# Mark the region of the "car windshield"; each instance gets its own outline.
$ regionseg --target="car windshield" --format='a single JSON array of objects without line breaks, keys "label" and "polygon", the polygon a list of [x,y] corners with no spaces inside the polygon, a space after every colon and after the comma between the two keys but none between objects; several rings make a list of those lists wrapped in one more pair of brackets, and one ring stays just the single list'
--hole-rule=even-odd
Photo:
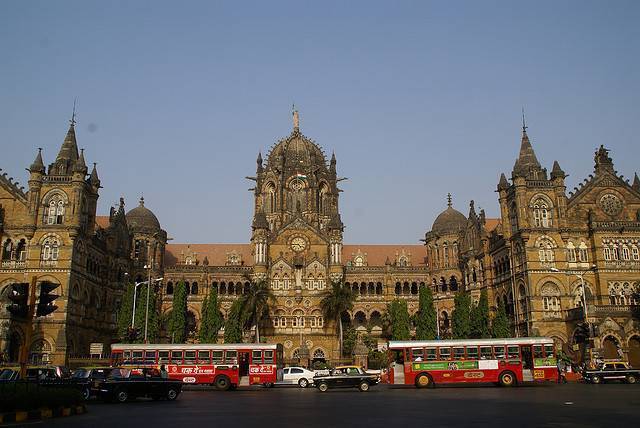
[{"label": "car windshield", "polygon": [[72,378],[77,379],[83,379],[88,378],[91,372],[87,369],[78,369],[73,372]]},{"label": "car windshield", "polygon": [[131,370],[122,368],[116,368],[118,369],[114,369],[110,372],[108,377],[118,379],[127,378],[131,375]]},{"label": "car windshield", "polygon": [[0,372],[0,380],[11,380],[14,374],[14,370],[9,369],[5,369]]}]

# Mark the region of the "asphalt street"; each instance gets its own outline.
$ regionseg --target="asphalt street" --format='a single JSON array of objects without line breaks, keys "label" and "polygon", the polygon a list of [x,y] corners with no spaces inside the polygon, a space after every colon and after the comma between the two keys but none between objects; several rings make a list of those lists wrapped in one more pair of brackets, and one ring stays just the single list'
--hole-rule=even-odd
[{"label": "asphalt street", "polygon": [[579,384],[554,385],[547,384],[512,388],[488,387],[437,387],[433,389],[418,390],[412,387],[395,387],[379,385],[364,393],[354,390],[330,390],[323,394],[314,388],[302,389],[296,387],[256,388],[223,392],[200,389],[184,391],[175,402],[155,402],[141,399],[125,404],[90,403],[86,415],[54,419],[38,424],[44,426],[75,427],[141,427],[231,426],[250,427],[255,426],[271,428],[277,426],[316,427],[348,426],[385,427],[405,425],[437,427],[442,426],[608,427],[636,426],[640,418],[640,385],[612,384],[597,385]]}]

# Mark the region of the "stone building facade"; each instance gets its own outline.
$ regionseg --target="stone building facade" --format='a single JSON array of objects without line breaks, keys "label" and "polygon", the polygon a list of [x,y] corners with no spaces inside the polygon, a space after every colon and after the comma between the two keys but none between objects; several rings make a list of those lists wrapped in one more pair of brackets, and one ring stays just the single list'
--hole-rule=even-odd
[{"label": "stone building facade", "polygon": [[[284,343],[286,358],[296,358],[303,342],[313,358],[332,359],[339,357],[336,321],[324,319],[319,303],[333,281],[341,281],[357,295],[354,306],[342,321],[380,338],[387,304],[396,298],[407,300],[410,314],[417,312],[419,287],[430,286],[434,292],[440,337],[449,337],[454,293],[466,288],[475,302],[484,288],[488,293],[492,312],[502,303],[511,317],[514,335],[544,335],[553,337],[572,353],[577,323],[587,320],[596,326],[593,350],[604,356],[622,355],[640,365],[640,337],[636,295],[640,278],[640,179],[628,184],[615,170],[607,150],[600,146],[595,155],[595,170],[578,188],[567,194],[563,169],[554,161],[550,174],[540,165],[523,125],[520,151],[509,181],[503,173],[497,186],[500,218],[490,219],[471,202],[466,216],[455,209],[449,195],[447,205],[424,236],[423,245],[345,245],[339,206],[340,192],[335,154],[328,159],[319,145],[301,133],[297,111],[291,134],[271,147],[265,161],[259,153],[253,183],[254,208],[250,242],[238,244],[170,244],[158,218],[143,203],[125,214],[124,201],[107,216],[95,216],[100,184],[95,167],[90,174],[77,147],[73,121],[55,162],[46,171],[39,152],[30,170],[28,192],[0,175],[0,241],[2,245],[0,329],[0,349],[12,357],[24,335],[20,321],[12,319],[6,311],[7,284],[27,281],[32,275],[60,284],[57,312],[36,323],[36,335],[31,346],[33,355],[63,361],[70,355],[87,353],[89,343],[115,341],[116,315],[124,284],[129,281],[160,280],[161,312],[165,316],[171,311],[174,285],[181,280],[187,284],[189,340],[196,341],[203,301],[213,289],[218,293],[221,310],[226,317],[233,301],[241,297],[255,280],[267,280],[276,298],[268,318],[261,321],[261,336],[268,341]],[[586,291],[586,318],[582,295]]]}]

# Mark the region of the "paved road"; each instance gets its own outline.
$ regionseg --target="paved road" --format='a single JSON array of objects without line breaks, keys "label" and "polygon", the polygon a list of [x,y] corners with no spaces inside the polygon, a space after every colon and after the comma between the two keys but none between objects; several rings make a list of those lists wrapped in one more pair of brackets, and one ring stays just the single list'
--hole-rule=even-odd
[{"label": "paved road", "polygon": [[418,390],[412,387],[402,388],[378,385],[365,394],[355,390],[332,390],[324,394],[316,390],[284,387],[269,389],[260,388],[223,392],[211,390],[191,390],[183,392],[176,402],[157,402],[142,400],[125,404],[91,403],[87,415],[49,420],[44,426],[108,428],[138,427],[142,428],[200,426],[258,426],[264,428],[287,426],[307,427],[312,426],[343,426],[390,427],[405,424],[407,428],[415,426],[499,426],[574,427],[610,427],[619,428],[636,426],[640,417],[640,385],[611,384],[597,385],[574,384],[560,385],[548,384],[513,388],[485,387],[439,387],[434,389]]}]

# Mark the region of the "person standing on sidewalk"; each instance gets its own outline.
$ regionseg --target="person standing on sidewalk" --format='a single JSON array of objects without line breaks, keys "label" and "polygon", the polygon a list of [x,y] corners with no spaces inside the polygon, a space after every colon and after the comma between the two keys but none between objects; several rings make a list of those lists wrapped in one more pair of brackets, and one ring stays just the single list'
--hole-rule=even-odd
[{"label": "person standing on sidewalk", "polygon": [[558,359],[557,364],[558,376],[557,383],[567,383],[566,374],[566,365],[564,361],[560,359]]}]

